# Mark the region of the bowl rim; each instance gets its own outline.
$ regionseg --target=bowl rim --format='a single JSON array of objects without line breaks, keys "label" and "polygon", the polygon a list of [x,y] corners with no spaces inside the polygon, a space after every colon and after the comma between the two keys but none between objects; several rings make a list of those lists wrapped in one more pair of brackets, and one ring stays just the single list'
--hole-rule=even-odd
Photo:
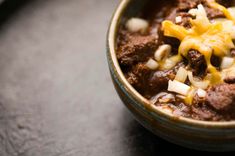
[{"label": "bowl rim", "polygon": [[155,107],[145,98],[132,87],[127,80],[124,75],[119,65],[116,55],[115,44],[116,46],[116,38],[119,20],[120,20],[125,10],[128,5],[132,0],[121,0],[114,13],[111,19],[107,35],[107,54],[108,58],[109,66],[111,66],[111,70],[115,70],[113,72],[117,81],[124,86],[125,91],[130,97],[130,94],[133,98],[144,106],[150,108],[153,113],[161,116],[168,119],[176,121],[180,124],[180,123],[186,125],[199,127],[214,128],[219,128],[217,129],[224,128],[230,128],[234,129],[235,127],[235,121],[207,121],[197,120],[180,116],[178,117],[172,114],[165,112],[159,108]]}]

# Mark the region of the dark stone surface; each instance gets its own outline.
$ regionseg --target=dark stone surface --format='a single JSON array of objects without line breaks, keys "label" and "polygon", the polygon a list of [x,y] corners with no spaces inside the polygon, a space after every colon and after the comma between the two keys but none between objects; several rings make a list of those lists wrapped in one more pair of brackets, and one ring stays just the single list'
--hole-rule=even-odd
[{"label": "dark stone surface", "polygon": [[23,1],[15,0],[4,4],[0,8],[0,101],[0,156],[107,156],[113,155],[116,156],[143,156],[156,155],[159,153],[167,151],[174,152],[178,151],[191,152],[191,151],[166,142],[153,135],[136,122],[131,115],[122,104],[115,92],[108,71],[105,55],[105,37],[109,20],[114,9],[119,1],[103,0],[41,0]]}]

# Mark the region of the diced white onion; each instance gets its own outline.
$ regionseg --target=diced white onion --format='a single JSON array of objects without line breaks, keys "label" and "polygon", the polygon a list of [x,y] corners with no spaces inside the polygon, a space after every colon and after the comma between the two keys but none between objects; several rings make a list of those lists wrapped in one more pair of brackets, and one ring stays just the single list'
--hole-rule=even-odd
[{"label": "diced white onion", "polygon": [[176,24],[177,23],[181,23],[182,21],[182,17],[181,16],[177,16],[175,19]]},{"label": "diced white onion", "polygon": [[184,83],[187,78],[187,74],[188,74],[186,69],[182,67],[181,66],[177,72],[175,79],[176,80]]},{"label": "diced white onion", "polygon": [[161,92],[159,93],[150,99],[150,102],[154,104],[157,102],[163,103],[167,103],[173,101],[175,101],[175,96],[173,94],[165,92]]},{"label": "diced white onion", "polygon": [[159,97],[159,102],[162,103],[167,103],[171,101],[174,101],[175,99],[174,95],[172,94],[168,94],[170,93],[166,94],[166,95],[161,97],[160,99]]},{"label": "diced white onion", "polygon": [[223,69],[222,72],[222,78],[224,79],[228,77],[234,77],[235,75],[235,66],[234,65],[229,68]]},{"label": "diced white onion", "polygon": [[156,70],[157,69],[159,65],[155,60],[151,59],[149,59],[146,64],[147,67],[153,70]]},{"label": "diced white onion", "polygon": [[206,12],[203,5],[201,4],[200,3],[197,7],[197,16],[203,16],[203,17],[207,16]]},{"label": "diced white onion", "polygon": [[235,7],[231,7],[227,8],[227,9],[234,18],[235,18]]},{"label": "diced white onion", "polygon": [[128,31],[133,32],[138,32],[145,33],[148,27],[149,27],[149,23],[145,20],[140,18],[133,18],[129,19],[126,23],[126,29],[127,27]]},{"label": "diced white onion", "polygon": [[190,88],[191,87],[187,85],[176,80],[171,81],[170,79],[168,82],[168,91],[174,92],[182,95],[187,95],[188,91],[189,93]]},{"label": "diced white onion", "polygon": [[191,9],[187,12],[193,16],[196,16],[197,15],[197,11],[199,10],[196,9]]},{"label": "diced white onion", "polygon": [[235,29],[234,22],[230,20],[223,18],[225,19],[221,18],[223,19],[215,19],[215,22],[221,22],[223,26],[223,31],[229,33],[231,35],[232,39],[235,39]]},{"label": "diced white onion", "polygon": [[199,88],[198,90],[197,88],[197,92],[196,92],[198,96],[198,97],[203,98],[205,98],[207,93],[205,90]]},{"label": "diced white onion", "polygon": [[193,86],[198,88],[205,89],[209,86],[210,81],[209,80],[197,81],[195,80],[191,71],[189,73],[188,71],[188,76],[189,80]]},{"label": "diced white onion", "polygon": [[150,102],[154,104],[155,103],[159,100],[159,98],[168,94],[167,92],[161,92],[159,93],[150,99]]},{"label": "diced white onion", "polygon": [[164,44],[160,46],[159,47],[156,51],[154,55],[154,58],[158,61],[160,61],[164,58],[168,56],[171,51],[172,47],[171,49],[171,45],[167,44]]},{"label": "diced white onion", "polygon": [[182,95],[178,94],[175,96],[177,97],[184,100],[186,97]]},{"label": "diced white onion", "polygon": [[220,68],[221,66],[221,70],[222,69],[228,68],[232,66],[234,62],[234,58],[228,57],[223,57],[221,64]]},{"label": "diced white onion", "polygon": [[210,24],[210,22],[208,18],[207,19],[207,14],[202,4],[200,4],[197,6],[196,19],[192,20],[197,23],[198,26],[200,26],[200,29],[203,29],[199,31],[203,31],[202,32],[207,30],[209,28]]},{"label": "diced white onion", "polygon": [[170,59],[166,59],[162,67],[162,69],[166,70],[169,69],[173,68],[176,64],[177,62],[174,61]]}]

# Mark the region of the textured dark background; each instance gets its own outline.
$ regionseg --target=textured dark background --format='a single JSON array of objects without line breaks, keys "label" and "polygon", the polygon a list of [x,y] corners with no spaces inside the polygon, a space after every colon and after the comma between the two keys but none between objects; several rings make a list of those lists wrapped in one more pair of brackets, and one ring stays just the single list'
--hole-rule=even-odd
[{"label": "textured dark background", "polygon": [[156,155],[159,153],[167,151],[174,152],[180,151],[185,152],[193,152],[191,151],[166,142],[153,135],[136,122],[131,115],[122,104],[114,90],[109,74],[105,56],[105,38],[108,24],[112,13],[119,1],[111,0],[33,0],[29,1],[15,0],[9,0],[0,7],[0,156],[112,156],[143,156]]}]

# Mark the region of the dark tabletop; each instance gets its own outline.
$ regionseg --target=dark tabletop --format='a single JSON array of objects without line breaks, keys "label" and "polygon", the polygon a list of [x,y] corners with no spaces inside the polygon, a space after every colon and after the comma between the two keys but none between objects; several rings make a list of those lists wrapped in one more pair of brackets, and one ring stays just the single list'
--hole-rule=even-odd
[{"label": "dark tabletop", "polygon": [[180,151],[187,152],[191,151],[164,141],[149,132],[138,123],[134,119],[121,102],[114,89],[109,74],[105,54],[105,38],[108,24],[112,13],[119,1],[111,0],[33,0],[29,1],[15,0],[9,0],[0,7],[0,127],[0,156],[112,156],[144,156],[157,155],[158,153],[167,151],[174,152]]}]

